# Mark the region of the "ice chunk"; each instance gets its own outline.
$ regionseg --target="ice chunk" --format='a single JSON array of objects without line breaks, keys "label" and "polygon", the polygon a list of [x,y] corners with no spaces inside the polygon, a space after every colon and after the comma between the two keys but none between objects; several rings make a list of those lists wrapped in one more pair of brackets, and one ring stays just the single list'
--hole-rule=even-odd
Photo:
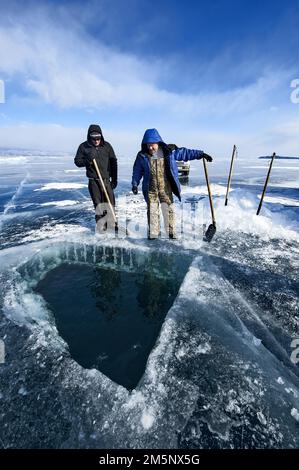
[{"label": "ice chunk", "polygon": [[155,420],[153,409],[149,408],[143,412],[141,417],[141,421],[143,428],[147,430],[151,428],[152,427]]},{"label": "ice chunk", "polygon": [[292,408],[291,412],[291,416],[297,421],[299,422],[299,412],[296,408]]}]

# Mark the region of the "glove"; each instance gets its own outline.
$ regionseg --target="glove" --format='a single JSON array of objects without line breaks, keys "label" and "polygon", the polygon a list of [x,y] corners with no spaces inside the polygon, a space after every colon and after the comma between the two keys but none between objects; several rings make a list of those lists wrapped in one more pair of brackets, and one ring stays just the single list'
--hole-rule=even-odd
[{"label": "glove", "polygon": [[167,144],[168,149],[172,152],[173,151],[178,149],[178,146],[175,144]]},{"label": "glove", "polygon": [[87,152],[86,153],[85,157],[87,162],[91,165],[93,160],[96,158],[96,150],[92,148],[93,149],[89,149],[91,150]]},{"label": "glove", "polygon": [[116,180],[112,180],[110,183],[112,190],[116,189],[117,185],[117,181]]},{"label": "glove", "polygon": [[213,158],[209,155],[205,153],[203,153],[203,157],[206,161],[211,162],[213,161]]},{"label": "glove", "polygon": [[132,191],[134,195],[137,195],[138,193],[138,187],[136,186],[132,186]]}]

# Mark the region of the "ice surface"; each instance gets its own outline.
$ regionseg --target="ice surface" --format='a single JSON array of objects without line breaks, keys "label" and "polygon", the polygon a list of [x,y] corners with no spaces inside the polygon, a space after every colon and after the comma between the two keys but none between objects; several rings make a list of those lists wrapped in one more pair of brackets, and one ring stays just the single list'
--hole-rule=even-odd
[{"label": "ice surface", "polygon": [[52,206],[61,207],[75,205],[79,203],[80,203],[80,201],[70,200],[64,200],[62,201],[54,201],[42,203],[41,206]]},{"label": "ice surface", "polygon": [[[255,216],[266,170],[245,169],[249,162],[237,160],[228,207],[223,207],[227,175],[211,168],[217,228],[212,244],[204,244],[199,226],[194,238],[189,218],[185,237],[174,242],[159,240],[153,244],[142,238],[112,239],[108,237],[95,237],[92,205],[89,200],[84,172],[64,173],[73,169],[73,157],[51,157],[43,167],[43,159],[26,154],[27,162],[7,168],[0,178],[0,202],[4,212],[1,217],[0,304],[0,339],[5,341],[6,363],[0,365],[0,447],[163,448],[290,448],[299,446],[298,430],[299,390],[298,366],[291,362],[291,341],[299,336],[298,267],[299,244],[298,235],[298,183],[292,170],[284,168],[273,174],[261,214]],[[96,369],[86,370],[72,359],[67,345],[58,333],[53,315],[44,299],[32,290],[39,280],[64,260],[78,265],[103,261],[111,267],[138,271],[152,253],[158,257],[161,252],[175,257],[190,256],[192,261],[173,304],[167,313],[158,338],[149,356],[143,377],[132,393],[118,385]],[[146,207],[140,193],[136,198],[131,195],[128,176],[118,184],[120,218],[126,210],[130,223],[146,228]],[[183,203],[199,205],[201,222],[210,224],[210,217],[206,187],[192,166],[189,182],[183,188]],[[34,191],[46,187],[52,191]],[[186,210],[187,217],[192,217],[192,211]]]},{"label": "ice surface", "polygon": [[288,198],[284,197],[266,196],[264,198],[265,203],[266,202],[268,202],[274,204],[280,204],[286,206],[299,206],[299,200],[297,199]]}]

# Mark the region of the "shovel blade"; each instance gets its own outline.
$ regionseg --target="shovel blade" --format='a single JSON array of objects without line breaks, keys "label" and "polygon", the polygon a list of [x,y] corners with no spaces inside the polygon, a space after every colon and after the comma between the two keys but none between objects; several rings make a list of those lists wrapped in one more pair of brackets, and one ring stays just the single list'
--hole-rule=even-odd
[{"label": "shovel blade", "polygon": [[205,234],[205,241],[210,242],[214,236],[216,232],[216,225],[214,224],[210,224]]}]

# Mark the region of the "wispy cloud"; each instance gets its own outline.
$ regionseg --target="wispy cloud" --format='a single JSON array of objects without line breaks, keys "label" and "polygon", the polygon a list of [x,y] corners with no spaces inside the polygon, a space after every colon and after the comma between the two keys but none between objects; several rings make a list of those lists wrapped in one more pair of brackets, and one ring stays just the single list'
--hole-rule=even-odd
[{"label": "wispy cloud", "polygon": [[[176,73],[176,81],[193,72],[187,68],[178,72],[174,53],[168,61],[159,59],[158,50],[155,59],[137,56],[108,45],[87,30],[88,14],[76,17],[69,15],[65,8],[58,7],[56,16],[53,8],[33,5],[24,11],[22,15],[10,14],[8,10],[3,12],[0,21],[0,78],[16,83],[13,102],[15,112],[18,105],[24,109],[26,102],[28,110],[25,123],[19,123],[17,114],[9,115],[5,106],[1,109],[14,122],[11,126],[6,120],[0,130],[2,145],[15,146],[16,128],[19,141],[18,146],[49,149],[74,150],[76,141],[84,140],[86,131],[79,125],[72,127],[72,123],[65,121],[63,125],[56,124],[55,110],[69,110],[76,116],[85,115],[84,120],[98,120],[93,116],[114,115],[114,125],[108,125],[107,136],[116,147],[118,153],[132,154],[138,150],[140,139],[140,128],[157,126],[168,141],[174,141],[180,145],[202,147],[222,156],[229,154],[233,143],[240,144],[247,155],[267,153],[272,144],[280,142],[285,153],[293,151],[296,145],[296,125],[287,112],[281,114],[281,109],[290,105],[288,85],[291,71],[271,66],[258,58],[251,56],[248,62],[237,61],[233,54],[222,51],[217,58],[201,64],[197,71],[204,75],[204,87],[173,91],[172,78]],[[52,118],[50,124],[32,124],[30,110],[39,105],[40,113],[51,106]],[[229,76],[239,73],[240,80],[228,80],[226,86],[222,86],[222,71],[229,68]],[[132,119],[132,125],[126,122],[125,115]],[[137,121],[131,118],[137,115],[138,129],[134,128]],[[282,133],[283,121],[287,130]]]},{"label": "wispy cloud", "polygon": [[[160,78],[165,76],[167,67],[171,84],[171,66],[158,60],[149,63],[133,55],[122,53],[92,38],[72,20],[70,29],[66,28],[67,18],[62,17],[62,22],[54,22],[40,12],[37,18],[33,13],[18,21],[17,25],[8,22],[0,28],[0,71],[8,78],[18,77],[21,83],[22,94],[30,93],[46,104],[51,104],[63,108],[85,108],[105,109],[109,108],[132,109],[152,108],[166,109],[185,115],[192,114],[199,115],[203,113],[222,115],[251,109],[258,104],[264,102],[267,98],[281,83],[285,78],[285,74],[271,71],[262,72],[248,85],[220,92],[211,92],[207,91],[196,93],[183,92],[177,93],[168,90],[163,79],[163,87],[159,84]],[[211,73],[215,74],[215,62],[211,66]]]}]

